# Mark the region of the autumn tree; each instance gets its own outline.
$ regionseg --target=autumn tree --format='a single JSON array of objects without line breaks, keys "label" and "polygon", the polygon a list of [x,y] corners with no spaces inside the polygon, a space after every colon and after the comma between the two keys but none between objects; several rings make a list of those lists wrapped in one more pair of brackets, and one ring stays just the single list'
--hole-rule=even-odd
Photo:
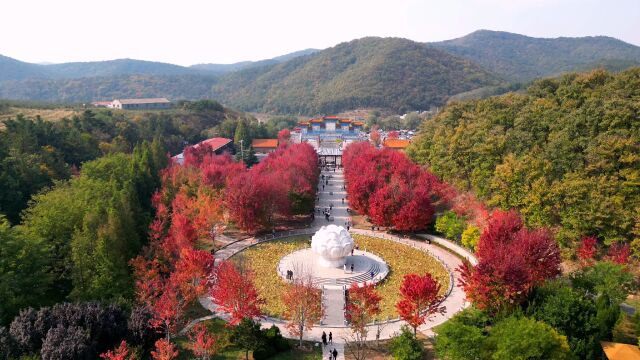
[{"label": "autumn tree", "polygon": [[366,359],[367,355],[367,347],[366,342],[368,334],[367,325],[372,322],[381,311],[379,305],[382,298],[376,290],[373,283],[365,284],[361,287],[356,283],[352,283],[348,291],[348,295],[345,312],[345,317],[352,331],[352,341],[348,341],[347,344],[356,359]]},{"label": "autumn tree", "polygon": [[542,283],[547,279],[557,276],[560,272],[560,254],[556,243],[548,230],[544,229],[528,230],[523,224],[518,214],[514,211],[507,212],[496,211],[491,218],[487,227],[483,232],[479,241],[476,253],[479,262],[475,267],[465,263],[461,268],[461,283],[467,296],[478,308],[494,312],[517,305],[524,301],[533,287]]},{"label": "autumn tree", "polygon": [[262,314],[260,307],[263,302],[259,297],[253,281],[253,273],[245,267],[237,265],[229,261],[223,261],[216,269],[215,284],[212,288],[211,295],[213,302],[224,312],[230,315],[229,324],[234,325],[238,324],[242,319],[247,318],[251,319],[260,317]]},{"label": "autumn tree", "polygon": [[170,360],[174,359],[179,355],[179,351],[176,349],[175,345],[168,340],[164,339],[161,339],[155,342],[155,350],[150,352],[154,360]]},{"label": "autumn tree", "polygon": [[278,134],[277,138],[278,138],[279,145],[282,145],[289,144],[291,138],[291,134],[289,130],[287,129],[283,129],[279,131]]},{"label": "autumn tree", "polygon": [[124,339],[117,348],[113,349],[115,350],[110,350],[100,355],[100,358],[107,360],[132,360],[136,359],[135,354],[131,352],[127,343]]},{"label": "autumn tree", "polygon": [[580,246],[577,251],[578,257],[583,264],[586,265],[591,264],[595,259],[597,251],[597,238],[591,236],[581,238]]},{"label": "autumn tree", "polygon": [[205,325],[201,323],[194,326],[189,332],[190,345],[194,354],[204,360],[207,360],[215,355],[219,348],[219,343],[217,338],[211,334]]},{"label": "autumn tree", "polygon": [[371,131],[370,136],[370,138],[372,142],[376,147],[380,145],[381,141],[381,136],[379,130],[376,128],[375,128]]},{"label": "autumn tree", "polygon": [[441,297],[439,293],[442,286],[428,273],[421,276],[416,274],[408,274],[404,276],[400,289],[401,298],[396,305],[396,307],[401,319],[405,320],[414,330],[414,336],[417,332],[417,328],[425,323],[429,316],[437,312]]},{"label": "autumn tree", "polygon": [[305,332],[311,330],[315,324],[319,323],[323,316],[322,307],[321,291],[313,286],[310,280],[303,279],[294,281],[294,283],[289,285],[283,294],[283,302],[285,306],[285,317],[288,321],[286,327],[290,330],[292,334],[298,337],[300,346],[302,346],[302,339]]}]

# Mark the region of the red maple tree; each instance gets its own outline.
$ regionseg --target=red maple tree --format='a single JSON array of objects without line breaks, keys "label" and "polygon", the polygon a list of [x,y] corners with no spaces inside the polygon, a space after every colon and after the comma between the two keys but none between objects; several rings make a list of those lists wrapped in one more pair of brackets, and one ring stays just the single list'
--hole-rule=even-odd
[{"label": "red maple tree", "polygon": [[176,349],[175,345],[168,340],[164,339],[158,339],[155,344],[155,350],[150,352],[154,360],[171,360],[176,358],[179,354],[178,350]]},{"label": "red maple tree", "polygon": [[204,324],[200,323],[194,326],[190,331],[188,336],[190,341],[190,345],[192,350],[194,354],[204,360],[208,360],[209,358],[214,356],[218,352],[219,344],[216,337],[212,335]]},{"label": "red maple tree", "polygon": [[429,316],[437,312],[441,297],[439,294],[441,286],[429,273],[421,276],[416,274],[408,274],[404,276],[400,289],[401,298],[396,305],[397,310],[401,319],[405,320],[414,330],[414,335],[416,334],[417,328],[425,323]]},{"label": "red maple tree", "polygon": [[479,263],[475,266],[466,263],[459,270],[462,274],[460,283],[463,287],[467,296],[478,308],[487,310],[491,312],[497,312],[504,308],[512,307],[524,301],[532,288],[551,278],[560,274],[560,256],[558,247],[550,232],[546,229],[528,230],[523,224],[518,214],[514,211],[495,211],[486,228],[481,235],[476,253]]},{"label": "red maple tree", "polygon": [[256,318],[262,315],[260,306],[264,301],[259,297],[253,281],[253,273],[244,267],[236,265],[229,261],[223,261],[216,269],[216,282],[211,291],[212,301],[223,311],[230,316],[229,325],[235,325],[245,318]]},{"label": "red maple tree", "polygon": [[366,325],[374,320],[375,316],[379,315],[381,311],[379,305],[382,298],[376,290],[373,283],[366,284],[366,283],[360,286],[356,283],[352,283],[348,291],[348,300],[346,305],[345,318],[349,322],[350,326],[355,332],[359,332],[366,336]]},{"label": "red maple tree", "polygon": [[131,354],[127,343],[124,339],[114,350],[110,350],[100,355],[100,358],[107,360],[131,360],[135,359],[134,354]]},{"label": "red maple tree", "polygon": [[607,259],[612,261],[618,264],[627,265],[630,254],[630,248],[629,244],[625,243],[615,243],[609,247],[607,255]]},{"label": "red maple tree", "polygon": [[277,136],[279,143],[280,146],[282,146],[290,143],[291,134],[289,130],[287,129],[283,129],[278,132]]},{"label": "red maple tree", "polygon": [[578,253],[578,257],[583,265],[587,265],[592,263],[595,259],[597,251],[597,241],[596,237],[592,236],[586,236],[581,239],[580,246],[577,252]]}]

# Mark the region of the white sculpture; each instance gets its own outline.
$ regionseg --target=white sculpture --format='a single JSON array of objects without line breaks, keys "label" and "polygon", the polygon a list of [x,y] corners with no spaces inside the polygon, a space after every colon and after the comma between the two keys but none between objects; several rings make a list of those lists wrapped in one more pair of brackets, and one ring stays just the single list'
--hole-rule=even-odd
[{"label": "white sculpture", "polygon": [[354,241],[346,229],[340,226],[331,224],[326,226],[322,226],[312,237],[312,241],[311,245],[313,252],[320,255],[319,264],[324,267],[330,267],[339,268],[345,265],[347,256],[349,255],[354,247]]}]

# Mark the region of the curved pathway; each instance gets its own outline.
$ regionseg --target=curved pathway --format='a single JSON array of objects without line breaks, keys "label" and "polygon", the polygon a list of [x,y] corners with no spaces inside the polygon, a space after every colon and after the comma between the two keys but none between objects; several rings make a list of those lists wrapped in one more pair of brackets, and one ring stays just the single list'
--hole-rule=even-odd
[{"label": "curved pathway", "polygon": [[[352,233],[382,238],[402,243],[427,252],[437,258],[449,269],[451,276],[451,285],[449,294],[443,301],[441,305],[444,311],[431,316],[425,325],[421,326],[418,330],[428,336],[433,336],[432,328],[444,322],[456,313],[469,306],[465,299],[464,290],[458,285],[459,275],[455,270],[462,264],[461,258],[465,258],[474,263],[475,259],[472,254],[448,240],[427,234],[419,235],[431,242],[402,238],[382,232],[356,229],[351,229]],[[289,236],[301,233],[311,234],[320,226],[332,223],[343,226],[350,218],[347,209],[346,193],[342,188],[344,181],[341,169],[334,172],[323,172],[323,174],[332,176],[328,184],[324,181],[325,189],[320,185],[319,199],[316,205],[323,209],[331,204],[333,208],[331,213],[333,220],[328,222],[321,213],[317,214],[311,228],[266,237],[261,239],[249,238],[232,243],[216,252],[216,261],[227,259],[236,253],[265,240]],[[322,332],[333,332],[333,338],[341,358],[344,351],[343,345],[351,333],[348,327],[335,325],[327,326],[319,325],[305,333],[304,339],[320,342]],[[400,320],[394,320],[381,324],[372,324],[368,326],[370,340],[391,338],[400,331],[405,322]],[[343,318],[333,312],[343,312],[344,300],[335,302],[337,297],[341,294],[337,292],[329,298],[323,296],[323,302],[328,306],[325,318],[330,317],[339,321]],[[262,320],[262,327],[266,328],[277,325],[285,337],[293,337],[286,328],[283,320],[268,317]],[[201,297],[200,303],[219,317],[225,319],[225,314],[216,313],[216,307],[209,297]],[[444,249],[455,251],[458,255]],[[345,198],[344,205],[341,198]]]}]

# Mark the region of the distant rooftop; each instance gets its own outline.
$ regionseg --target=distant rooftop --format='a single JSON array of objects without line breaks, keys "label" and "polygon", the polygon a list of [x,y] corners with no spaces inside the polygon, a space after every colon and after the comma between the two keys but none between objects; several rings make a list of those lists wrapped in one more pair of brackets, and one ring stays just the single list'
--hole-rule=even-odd
[{"label": "distant rooftop", "polygon": [[255,148],[277,148],[278,146],[278,139],[253,139],[252,142],[252,147]]},{"label": "distant rooftop", "polygon": [[407,147],[410,143],[410,140],[398,139],[388,139],[383,142],[383,146],[388,148],[397,149],[403,149]]},{"label": "distant rooftop", "polygon": [[214,152],[231,142],[233,140],[226,138],[222,138],[219,137],[215,138],[211,138],[203,141],[193,146],[197,149],[201,146],[209,146]]},{"label": "distant rooftop", "polygon": [[170,103],[170,101],[166,98],[142,98],[140,99],[115,99],[114,102],[117,101],[121,103],[122,104],[142,104],[163,103]]},{"label": "distant rooftop", "polygon": [[634,345],[601,341],[602,347],[606,355],[609,360],[640,360],[640,350],[638,346]]}]

